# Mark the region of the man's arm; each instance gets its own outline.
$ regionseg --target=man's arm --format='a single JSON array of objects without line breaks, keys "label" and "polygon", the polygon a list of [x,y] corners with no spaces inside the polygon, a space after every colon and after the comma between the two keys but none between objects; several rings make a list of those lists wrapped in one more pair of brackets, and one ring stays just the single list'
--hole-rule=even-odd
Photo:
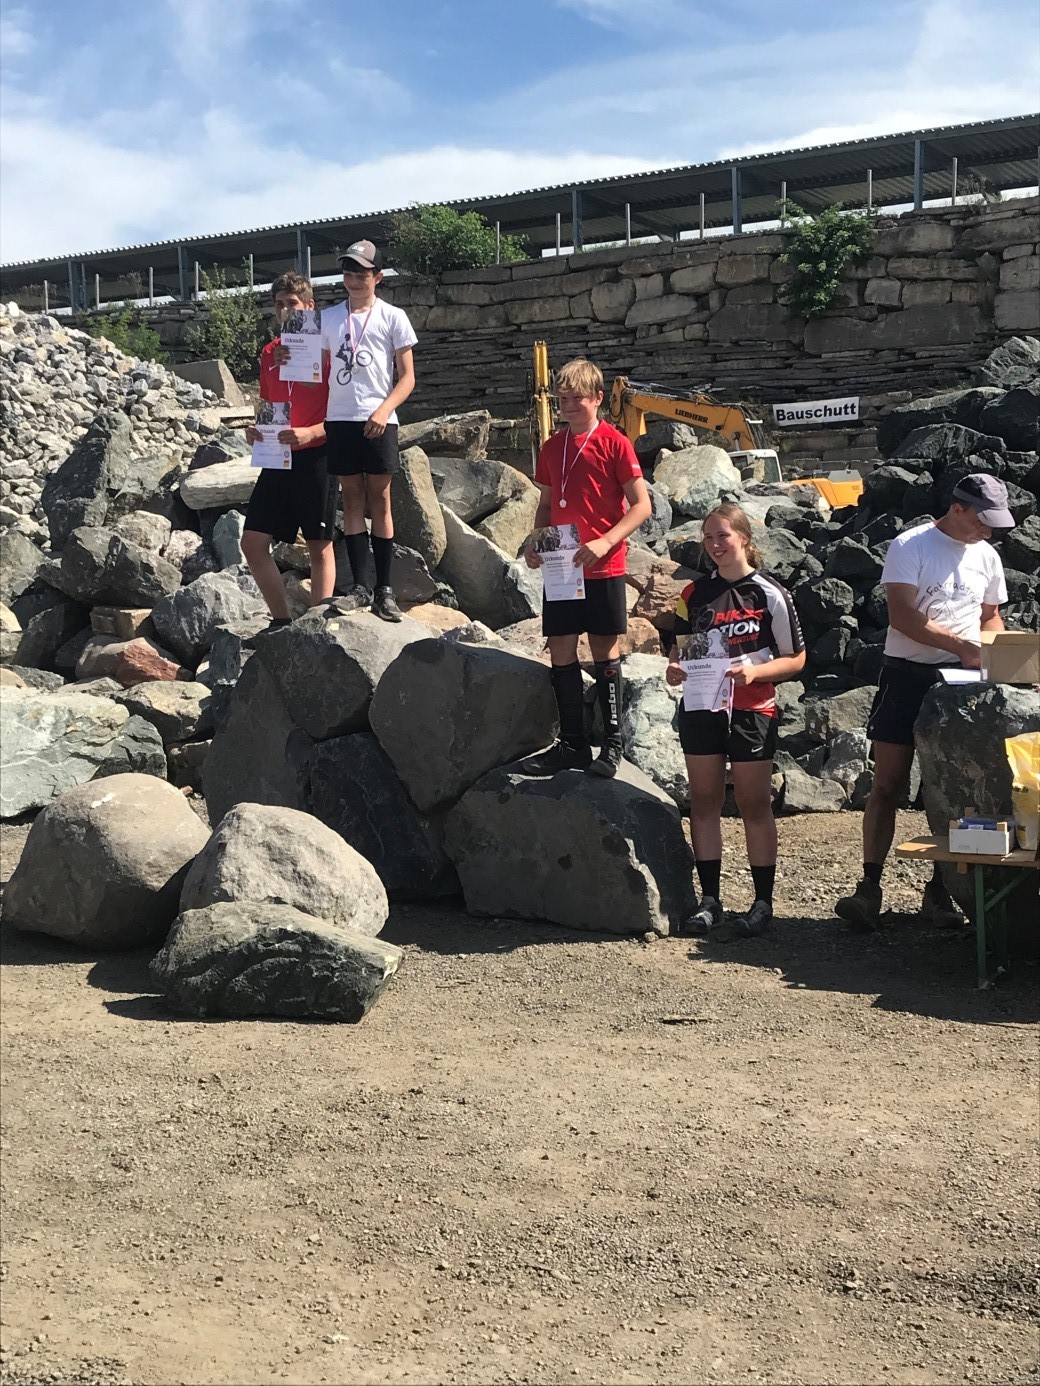
[{"label": "man's arm", "polygon": [[[951,653],[967,668],[978,668],[980,664],[980,646],[957,636],[919,610],[916,605],[917,588],[908,584],[889,583],[885,585],[890,625],[900,633],[919,643]],[[997,608],[983,606],[983,617],[987,611],[995,615]]]},{"label": "man's arm", "polygon": [[1005,631],[1005,625],[999,611],[999,606],[995,604],[982,604],[981,631]]},{"label": "man's arm", "polygon": [[394,410],[409,397],[415,387],[413,348],[407,347],[395,350],[395,358],[397,381],[390,393],[380,406],[374,411],[365,425],[364,431],[365,437],[375,437],[381,435],[385,430],[387,422]]},{"label": "man's arm", "polygon": [[584,567],[592,567],[607,555],[611,549],[624,540],[652,515],[652,505],[645,481],[641,478],[625,482],[624,492],[629,508],[619,522],[605,534],[582,545],[576,552],[574,562]]},{"label": "man's arm", "polygon": [[[534,519],[533,528],[536,530],[548,526],[551,513],[551,488],[538,482],[539,490],[539,500]],[[536,569],[541,566],[541,557],[535,550],[530,539],[525,546],[524,557],[528,566]]]}]

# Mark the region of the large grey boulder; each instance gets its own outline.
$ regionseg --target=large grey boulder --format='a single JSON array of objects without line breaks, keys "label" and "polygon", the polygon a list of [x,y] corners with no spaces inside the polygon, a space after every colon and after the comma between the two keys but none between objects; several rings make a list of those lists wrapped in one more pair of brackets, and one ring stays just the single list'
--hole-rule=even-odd
[{"label": "large grey boulder", "polygon": [[429,638],[425,627],[407,619],[392,625],[366,611],[326,619],[317,612],[259,639],[256,656],[273,676],[293,722],[316,740],[364,729],[374,690],[388,667],[410,643]]},{"label": "large grey boulder", "polygon": [[1007,390],[1020,386],[1040,382],[1040,341],[1033,337],[1012,337],[995,348],[975,373],[981,383]]},{"label": "large grey boulder", "polygon": [[1027,452],[1036,452],[1040,446],[1040,380],[1011,389],[1001,399],[990,404],[982,411],[981,421],[983,426],[999,436],[1010,449]]},{"label": "large grey boulder", "polygon": [[862,731],[866,725],[876,690],[874,686],[864,686],[831,696],[819,698],[807,698],[804,704],[804,720],[805,730],[813,741],[822,744],[828,743],[839,734]]},{"label": "large grey boulder", "polygon": [[44,553],[24,535],[15,530],[7,529],[0,533],[0,601],[9,605],[32,585],[38,570],[45,561]]},{"label": "large grey boulder", "polygon": [[65,689],[50,693],[27,689],[8,689],[0,707],[0,817],[7,819],[48,804],[60,794],[95,777],[113,754],[118,755],[118,742],[130,716],[128,709],[106,697]]},{"label": "large grey boulder", "polygon": [[540,499],[540,489],[523,477],[527,488],[506,502],[499,508],[474,524],[474,530],[509,555],[517,555],[533,528],[536,513]]},{"label": "large grey boulder", "polygon": [[73,532],[65,544],[57,571],[48,575],[48,580],[71,598],[84,603],[121,607],[150,607],[180,586],[180,572],[157,554],[127,540],[109,529],[98,527],[82,527]]},{"label": "large grey boulder", "polygon": [[250,574],[230,569],[221,573],[206,573],[155,604],[152,614],[153,625],[162,642],[194,668],[212,645],[219,627],[264,614],[266,606]]},{"label": "large grey boulder", "polygon": [[190,509],[198,512],[211,509],[226,509],[232,507],[245,507],[261,472],[251,466],[249,456],[242,456],[193,470],[181,479],[179,487],[180,498]]},{"label": "large grey boulder", "polygon": [[725,450],[710,444],[673,453],[658,461],[654,474],[654,485],[662,490],[676,512],[691,519],[703,519],[716,504],[725,492],[740,492],[742,484],[740,473]]},{"label": "large grey boulder", "polygon": [[473,619],[495,629],[522,621],[541,611],[541,583],[537,573],[477,533],[446,507],[442,507],[447,537],[447,547],[440,566],[440,572],[452,587],[462,610]]},{"label": "large grey boulder", "polygon": [[778,750],[775,757],[775,767],[783,776],[781,811],[787,815],[814,812],[838,812],[845,806],[847,797],[843,785],[832,779],[821,779],[807,773],[786,751]]},{"label": "large grey boulder", "polygon": [[221,903],[181,914],[151,968],[154,981],[177,1010],[192,1016],[240,1018],[253,1015],[357,1023],[368,1012],[400,965],[403,954],[395,945],[362,935],[284,905],[249,902]]},{"label": "large grey boulder", "polygon": [[418,552],[431,569],[440,563],[447,544],[443,518],[426,453],[419,446],[409,446],[400,452],[400,470],[391,490],[391,500],[395,537],[398,542]]},{"label": "large grey boulder", "polygon": [[459,872],[467,909],[476,914],[544,919],[572,928],[613,933],[669,933],[693,907],[692,858],[675,804],[634,766],[623,763],[615,779],[603,780],[573,770],[547,779],[526,778],[512,766],[490,772],[465,794],[446,819],[445,845]]},{"label": "large grey boulder", "polygon": [[[92,779],[96,782],[115,775],[132,774],[154,777],[160,780],[167,779],[167,759],[165,747],[158,729],[142,717],[132,713],[122,727],[104,759],[98,766]],[[106,696],[118,696],[116,690],[111,690]],[[99,688],[95,691],[99,694],[103,691]],[[98,683],[109,682],[100,679]]]},{"label": "large grey boulder", "polygon": [[196,671],[197,681],[204,683],[212,692],[211,712],[215,728],[223,727],[231,694],[252,654],[254,639],[268,628],[268,618],[266,612],[239,622],[231,622],[217,628],[206,664]]},{"label": "large grey boulder", "polygon": [[310,762],[307,794],[308,810],[372,864],[391,898],[435,898],[459,892],[457,875],[443,848],[443,831],[439,817],[428,816],[415,808],[390,760],[373,735],[368,731],[326,740],[314,748]]},{"label": "large grey boulder", "polygon": [[188,866],[205,843],[208,832],[180,792],[165,782],[147,775],[118,774],[99,782],[70,789],[43,810],[32,825],[21,858],[4,892],[4,914],[8,925],[54,935],[82,945],[110,948],[137,946],[164,932],[176,917],[181,889]]},{"label": "large grey boulder", "polygon": [[667,661],[662,657],[651,655],[631,655],[624,660],[623,733],[625,757],[667,794],[684,813],[689,811],[689,784],[678,732],[678,710],[682,700],[682,689],[667,686],[664,677]]},{"label": "large grey boulder", "polygon": [[473,526],[511,501],[529,495],[534,486],[530,479],[508,464],[492,460],[463,461],[456,458],[430,455],[429,460],[430,471],[440,504],[449,509],[464,522]]},{"label": "large grey boulder", "polygon": [[84,526],[99,527],[104,525],[109,507],[108,489],[118,489],[132,467],[130,418],[123,412],[113,411],[99,414],[86,434],[61,466],[47,477],[42,492],[42,506],[47,517],[52,547],[56,551],[61,551],[72,532]]},{"label": "large grey boulder", "polygon": [[[1008,817],[1012,812],[1011,775],[1004,744],[1008,738],[1040,730],[1040,695],[1036,688],[1005,685],[982,686],[936,684],[926,695],[915,726],[915,743],[920,764],[922,796],[931,832],[944,837],[950,821],[971,809],[982,815]],[[974,874],[960,875],[953,866],[943,868],[947,885],[958,904],[974,919]],[[1035,927],[1036,896],[1023,889],[1011,898]]]},{"label": "large grey boulder", "polygon": [[14,663],[23,666],[52,670],[55,656],[60,648],[78,632],[88,626],[89,618],[83,605],[59,596],[54,603],[30,618],[21,631],[14,657]]},{"label": "large grey boulder", "polygon": [[172,527],[170,521],[164,516],[141,510],[134,510],[108,523],[114,533],[148,551],[161,554],[169,543],[172,535]]},{"label": "large grey boulder", "polygon": [[267,902],[287,905],[365,935],[376,936],[384,926],[389,910],[386,892],[373,866],[331,829],[310,814],[283,807],[242,802],[225,815],[194,862],[182,889],[181,910],[192,910],[224,902]]},{"label": "large grey boulder", "polygon": [[162,451],[139,458],[134,458],[121,484],[110,492],[105,524],[113,527],[121,517],[148,512],[163,518],[173,526],[183,523],[188,513],[178,498],[178,485],[183,474],[183,464],[173,460]]},{"label": "large grey boulder", "polygon": [[117,700],[127,706],[130,711],[152,725],[159,732],[164,747],[168,748],[181,742],[198,739],[209,735],[212,730],[212,720],[210,712],[211,691],[201,683],[184,681],[153,681],[139,684],[117,695]]},{"label": "large grey boulder", "polygon": [[244,558],[241,546],[241,541],[244,530],[244,513],[233,509],[218,517],[213,525],[210,542],[211,549],[219,569],[225,569],[243,564]]},{"label": "large grey boulder", "polygon": [[487,771],[544,747],[554,738],[556,708],[548,667],[508,648],[503,642],[471,644],[462,639],[424,639],[408,645],[385,672],[375,692],[369,713],[371,727],[418,808],[427,813],[447,807]]},{"label": "large grey boulder", "polygon": [[401,425],[398,436],[400,448],[416,446],[421,448],[429,455],[440,455],[472,460],[486,458],[491,421],[490,413],[483,409],[454,415],[445,415]]},{"label": "large grey boulder", "polygon": [[274,679],[262,662],[251,657],[228,698],[203,769],[203,788],[212,821],[219,821],[235,803],[246,802],[280,805],[305,810],[305,785],[308,762],[314,743],[292,720]]}]

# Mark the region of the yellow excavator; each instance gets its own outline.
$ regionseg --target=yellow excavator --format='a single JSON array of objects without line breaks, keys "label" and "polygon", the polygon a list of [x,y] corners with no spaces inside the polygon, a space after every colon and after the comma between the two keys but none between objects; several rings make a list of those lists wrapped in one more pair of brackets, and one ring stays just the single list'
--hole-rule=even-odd
[{"label": "yellow excavator", "polygon": [[[700,389],[684,394],[668,392],[618,376],[613,382],[606,413],[608,420],[634,443],[647,432],[646,415],[669,419],[722,435],[730,446],[731,458],[744,479],[772,483],[783,480],[776,450],[763,446],[760,420],[750,418],[739,404],[722,403]],[[533,346],[531,379],[532,447],[535,456],[554,431],[553,382],[546,341],[536,341]],[[841,473],[834,477],[803,477],[789,484],[814,486],[833,509],[857,504],[862,493],[862,479]]]}]

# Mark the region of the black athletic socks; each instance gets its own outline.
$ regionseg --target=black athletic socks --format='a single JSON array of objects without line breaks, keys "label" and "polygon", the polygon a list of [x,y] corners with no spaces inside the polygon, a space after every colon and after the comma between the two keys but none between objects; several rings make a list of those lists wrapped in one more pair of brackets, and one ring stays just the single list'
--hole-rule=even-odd
[{"label": "black athletic socks", "polygon": [[756,901],[763,901],[772,908],[776,871],[776,865],[758,866],[751,865],[750,869],[752,877]]},{"label": "black athletic socks", "polygon": [[560,740],[572,746],[581,746],[586,744],[584,725],[583,690],[581,669],[578,661],[566,665],[552,666],[551,675],[559,713],[560,727]]},{"label": "black athletic socks", "polygon": [[875,885],[880,885],[883,871],[883,863],[876,863],[864,862],[863,867],[863,878]]},{"label": "black athletic socks", "polygon": [[376,588],[392,586],[390,576],[393,557],[393,539],[379,536],[372,534],[371,539],[371,546],[373,554],[375,570],[375,582]]},{"label": "black athletic socks", "polygon": [[717,901],[720,901],[721,859],[707,860],[698,859],[695,864],[702,895]]},{"label": "black athletic socks", "polygon": [[610,740],[619,740],[621,736],[621,725],[623,678],[619,660],[595,661],[596,688],[603,719],[605,736]]},{"label": "black athletic socks", "polygon": [[370,551],[370,542],[367,530],[356,533],[345,534],[344,537],[349,561],[355,585],[366,586],[366,582],[368,565],[367,558]]}]

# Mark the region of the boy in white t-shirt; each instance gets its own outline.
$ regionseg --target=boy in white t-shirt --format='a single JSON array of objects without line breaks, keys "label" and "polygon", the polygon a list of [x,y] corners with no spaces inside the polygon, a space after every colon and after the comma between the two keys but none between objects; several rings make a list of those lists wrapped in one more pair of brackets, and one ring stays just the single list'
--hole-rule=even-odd
[{"label": "boy in white t-shirt", "polygon": [[[392,479],[399,468],[396,407],[411,395],[415,384],[413,348],[418,339],[405,312],[379,299],[376,290],[383,277],[381,253],[371,241],[361,240],[351,244],[339,258],[348,300],[321,312],[322,347],[330,353],[329,398],[326,426],[329,474],[339,476],[343,495],[343,528],[355,586],[337,606],[369,607],[384,620],[401,621],[390,580],[394,537],[390,497]],[[369,550],[375,563],[375,591],[370,593],[365,582]],[[371,519],[371,541],[365,523],[366,502]]]},{"label": "boy in white t-shirt", "polygon": [[[858,930],[877,929],[882,905],[881,875],[894,835],[896,810],[906,791],[914,753],[914,725],[928,689],[941,678],[941,666],[980,667],[981,632],[1005,629],[998,607],[1008,598],[1000,557],[988,542],[994,530],[1014,528],[1005,485],[990,474],[975,474],[962,478],[954,490],[951,507],[943,517],[903,531],[889,545],[881,578],[888,604],[889,620],[882,671],[867,726],[875,761],[874,779],[863,818],[863,877],[852,894],[837,901],[836,913]],[[921,913],[934,924],[960,922],[937,867],[925,890]]]}]

